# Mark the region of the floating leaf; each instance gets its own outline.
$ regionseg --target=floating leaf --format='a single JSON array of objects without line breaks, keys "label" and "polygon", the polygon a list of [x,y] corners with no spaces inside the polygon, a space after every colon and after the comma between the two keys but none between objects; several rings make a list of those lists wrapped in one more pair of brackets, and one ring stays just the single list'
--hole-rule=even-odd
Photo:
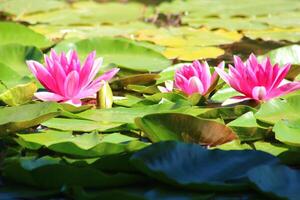
[{"label": "floating leaf", "polygon": [[122,125],[122,123],[111,123],[113,122],[108,123],[98,122],[87,120],[74,119],[60,118],[54,118],[42,123],[42,125],[46,126],[50,128],[67,131],[71,131],[88,132],[94,131],[96,130],[101,132],[110,130],[111,129],[118,127]]},{"label": "floating leaf", "polygon": [[153,113],[170,112],[180,112],[189,111],[186,109],[190,108],[190,106],[186,106],[180,107],[180,106],[173,103],[162,103],[164,104],[160,104],[145,106],[135,107],[129,108],[125,108],[119,107],[108,109],[88,110],[77,115],[82,118],[100,122],[107,122],[128,123],[134,123],[134,119],[137,117],[141,117],[145,115]]},{"label": "floating leaf", "polygon": [[228,126],[236,133],[241,141],[252,141],[259,140],[267,138],[268,134],[270,133],[270,129],[263,127],[258,124],[257,123],[255,118],[253,112],[248,112],[246,113],[234,120],[228,124],[226,125]]},{"label": "floating leaf", "polygon": [[9,22],[0,22],[0,45],[7,44],[15,43],[23,45],[31,46],[35,46],[41,48],[43,48],[51,46],[52,42],[47,39],[42,35],[38,33],[37,33],[23,25],[15,23]]},{"label": "floating leaf", "polygon": [[41,102],[43,103],[38,103],[18,106],[12,107],[4,107],[0,108],[0,131],[4,133],[8,132],[12,132],[32,127],[37,125],[49,119],[59,115],[61,112],[61,107],[59,107],[59,104],[51,102]]},{"label": "floating leaf", "polygon": [[18,134],[18,143],[24,147],[35,150],[45,147],[53,151],[69,155],[89,158],[117,154],[127,152],[135,151],[144,147],[147,146],[147,143],[140,142],[137,138],[127,136],[117,133],[109,134],[105,134],[101,135],[96,133],[88,133],[81,135],[74,135],[70,132],[65,132],[49,130],[45,132],[40,133],[26,134]]},{"label": "floating leaf", "polygon": [[218,122],[211,120],[198,118],[187,114],[173,113],[164,113],[160,114],[151,114],[135,120],[137,126],[149,137],[151,141],[156,142],[170,140],[176,140],[205,145],[215,146],[232,140],[236,137],[232,130],[224,125]]},{"label": "floating leaf", "polygon": [[138,43],[134,43],[130,40],[121,38],[114,38],[104,37],[102,38],[95,38],[84,40],[79,41],[75,43],[67,44],[63,44],[56,46],[56,50],[63,51],[69,50],[70,46],[77,50],[79,55],[83,57],[87,55],[91,51],[96,50],[98,56],[104,57],[104,64],[114,63],[122,68],[138,71],[149,72],[164,70],[171,62],[159,53],[151,49],[138,45]]},{"label": "floating leaf", "polygon": [[185,27],[179,27],[181,28],[157,29],[153,29],[141,30],[137,32],[137,40],[146,40],[154,42],[156,44],[169,47],[196,47],[211,46],[223,44],[229,44],[238,41],[242,38],[242,35],[234,31],[229,32],[224,30],[210,31],[206,29],[196,29]]},{"label": "floating leaf", "polygon": [[263,30],[259,30],[251,31],[249,30],[244,32],[245,36],[249,37],[249,38],[254,40],[259,38],[268,41],[270,40],[275,41],[279,41],[286,40],[284,41],[296,42],[300,41],[300,36],[299,34],[300,30],[299,28],[287,29],[283,29],[273,28],[275,29]]},{"label": "floating leaf", "polygon": [[146,9],[142,4],[134,3],[121,4],[112,2],[113,3],[98,3],[91,1],[84,2],[76,2],[72,4],[72,6],[62,9],[39,13],[20,17],[20,20],[28,22],[32,24],[41,23],[45,23],[57,25],[63,25],[90,24],[113,23],[117,23],[133,21],[143,17],[144,12]]},{"label": "floating leaf", "polygon": [[292,169],[286,166],[282,165],[264,165],[251,169],[247,174],[247,175],[252,183],[255,184],[256,188],[272,198],[276,198],[275,197],[283,199],[296,200],[299,198],[300,176],[300,171],[298,170]]},{"label": "floating leaf", "polygon": [[187,61],[192,61],[197,59],[216,58],[224,54],[226,52],[225,51],[217,47],[179,47],[177,48],[166,48],[166,49],[163,53],[163,55],[170,59],[175,59]]},{"label": "floating leaf", "polygon": [[275,133],[275,135],[276,139],[280,141],[289,145],[296,146],[300,146],[300,128],[299,121],[300,123],[300,118],[296,119],[298,120],[292,120],[294,121],[288,120],[281,120],[275,123],[273,130]]},{"label": "floating leaf", "polygon": [[255,21],[251,21],[247,18],[206,18],[200,17],[198,11],[197,13],[193,13],[182,18],[183,23],[186,23],[191,26],[194,27],[198,28],[204,26],[211,29],[222,28],[223,28],[230,31],[245,30],[263,30],[268,28],[268,25]]},{"label": "floating leaf", "polygon": [[[0,45],[0,62],[5,64],[6,65],[12,70],[17,73],[20,77],[19,79],[24,76],[26,75],[30,75],[31,73],[26,64],[26,60],[34,60],[39,61],[42,59],[43,55],[41,51],[35,47],[29,46],[25,46],[17,44],[9,44],[5,45]],[[1,69],[0,68],[1,72],[9,70],[10,69]],[[8,77],[10,73],[14,74],[11,72],[6,72]]]},{"label": "floating leaf", "polygon": [[258,165],[265,164],[271,164],[278,163],[277,158],[269,154],[258,151],[246,150],[224,151],[216,149],[217,150],[207,150],[196,144],[188,144],[168,141],[154,144],[134,154],[131,159],[132,163],[138,169],[149,176],[165,183],[182,188],[187,188],[197,190],[225,191],[228,190],[240,190],[241,186],[245,186],[245,182],[241,181],[242,182],[229,181],[232,180],[245,178],[245,173]]},{"label": "floating leaf", "polygon": [[286,99],[274,99],[267,102],[261,105],[260,109],[258,111],[255,115],[255,117],[261,121],[273,124],[283,119],[292,120],[297,119],[299,118],[300,106],[300,95],[296,95],[290,97]]},{"label": "floating leaf", "polygon": [[256,112],[257,111],[253,108],[249,106],[242,105],[238,105],[234,106],[225,107],[207,108],[202,108],[207,110],[197,116],[203,118],[214,119],[221,118],[226,121],[230,121],[235,119],[246,113],[250,111]]},{"label": "floating leaf", "polygon": [[30,82],[30,83],[18,85],[9,89],[6,91],[2,93],[0,93],[0,101],[4,102],[7,105],[11,106],[15,106],[19,105],[24,104],[32,100],[34,93],[37,89],[37,86],[32,82]]},{"label": "floating leaf", "polygon": [[0,11],[15,15],[15,19],[18,20],[18,17],[21,16],[32,13],[39,12],[43,12],[47,11],[64,7],[67,4],[63,1],[55,0],[48,0],[44,2],[42,2],[39,0],[2,0],[0,6]]},{"label": "floating leaf", "polygon": [[142,177],[140,175],[121,173],[114,174],[110,173],[110,174],[102,172],[89,166],[76,166],[70,165],[62,161],[61,159],[48,156],[43,156],[45,157],[37,158],[32,157],[14,158],[7,161],[4,167],[3,174],[7,179],[12,180],[16,182],[39,188],[50,189],[61,188],[66,185],[71,186],[77,186],[79,185],[84,187],[97,188],[123,186],[130,184],[137,183],[142,181]]}]

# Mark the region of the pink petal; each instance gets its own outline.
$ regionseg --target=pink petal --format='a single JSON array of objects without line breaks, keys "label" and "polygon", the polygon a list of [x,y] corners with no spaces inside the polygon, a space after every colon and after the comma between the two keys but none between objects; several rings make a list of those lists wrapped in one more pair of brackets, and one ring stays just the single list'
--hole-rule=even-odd
[{"label": "pink petal", "polygon": [[259,64],[256,57],[253,53],[251,53],[247,61],[247,63],[248,61],[251,68],[252,66],[252,70],[255,70],[255,67]]},{"label": "pink petal", "polygon": [[266,96],[267,92],[265,87],[263,86],[257,86],[253,88],[252,91],[252,95],[253,99],[258,100],[264,100]]},{"label": "pink petal", "polygon": [[157,86],[158,90],[162,93],[166,93],[171,92],[166,88],[161,86]]},{"label": "pink petal", "polygon": [[233,104],[239,103],[247,100],[250,100],[251,98],[244,96],[235,96],[233,97],[232,97],[228,99],[222,103],[222,106]]},{"label": "pink petal", "polygon": [[65,101],[62,103],[67,103],[75,106],[78,107],[82,105],[82,101],[81,103],[80,99],[73,99]]},{"label": "pink petal", "polygon": [[[212,76],[211,79],[211,84],[212,84],[216,81],[218,77],[218,73],[215,71]],[[218,64],[217,68],[219,68],[219,69],[224,71],[225,63],[223,60],[222,62]]]},{"label": "pink petal", "polygon": [[231,77],[223,70],[225,69],[218,68],[216,67],[214,68],[216,73],[218,73],[219,76],[229,85],[230,85],[230,81]]},{"label": "pink petal", "polygon": [[234,59],[234,65],[238,72],[241,73],[244,71],[245,67],[244,63],[243,62],[240,58],[240,57],[234,55],[233,57]]},{"label": "pink petal", "polygon": [[53,70],[52,75],[55,80],[57,84],[58,89],[57,93],[59,90],[59,94],[64,96],[65,92],[64,87],[64,82],[66,78],[66,74],[64,69],[58,61],[54,61],[53,68]]},{"label": "pink petal", "polygon": [[269,88],[271,89],[276,88],[282,81],[287,74],[291,66],[291,64],[286,64],[285,66],[280,68],[277,75],[273,81],[273,83],[271,87]]},{"label": "pink petal", "polygon": [[102,87],[105,83],[105,81],[102,81],[92,84],[88,87],[83,90],[82,90],[73,98],[80,99],[84,98],[95,95]]},{"label": "pink petal", "polygon": [[278,88],[273,90],[267,95],[267,99],[271,99],[277,97],[290,93],[296,91],[300,89],[300,82],[290,82],[292,83],[288,83],[283,85]]},{"label": "pink petal", "polygon": [[179,73],[181,72],[176,72],[175,77],[175,86],[183,91],[189,90],[188,89],[188,80],[181,74]]},{"label": "pink petal", "polygon": [[50,58],[53,60],[59,60],[59,57],[54,49],[51,49],[50,54]]},{"label": "pink petal", "polygon": [[38,92],[34,94],[35,97],[43,101],[51,101],[58,102],[63,100],[65,98],[57,94],[49,92]]},{"label": "pink petal", "polygon": [[73,70],[73,71],[69,73],[65,80],[64,84],[65,96],[70,98],[74,96],[78,93],[79,89],[79,76],[77,71],[75,70]]},{"label": "pink petal", "polygon": [[204,92],[204,88],[202,83],[198,77],[194,76],[193,77],[189,79],[188,84],[188,88],[190,89],[183,92],[186,92],[188,94],[198,93],[203,94]]},{"label": "pink petal", "polygon": [[94,64],[95,56],[96,56],[96,52],[94,51],[88,55],[80,72],[80,85],[81,87],[88,84],[89,76],[91,72],[93,64]]},{"label": "pink petal", "polygon": [[89,83],[94,79],[98,72],[103,62],[103,58],[97,58],[94,63],[91,70],[89,75],[88,82]]},{"label": "pink petal", "polygon": [[205,90],[206,92],[209,88],[211,83],[211,77],[210,68],[207,62],[206,61],[202,63],[202,72],[200,77],[199,77],[203,85],[204,92]]},{"label": "pink petal", "polygon": [[114,77],[118,72],[120,69],[118,68],[114,68],[106,72],[102,75],[98,77],[98,78],[94,80],[94,82],[98,82],[103,80],[104,81],[108,81]]},{"label": "pink petal", "polygon": [[35,61],[28,61],[26,62],[32,72],[41,83],[46,89],[54,92],[58,91],[57,87],[56,82],[52,76],[49,72],[44,66],[39,63]]}]

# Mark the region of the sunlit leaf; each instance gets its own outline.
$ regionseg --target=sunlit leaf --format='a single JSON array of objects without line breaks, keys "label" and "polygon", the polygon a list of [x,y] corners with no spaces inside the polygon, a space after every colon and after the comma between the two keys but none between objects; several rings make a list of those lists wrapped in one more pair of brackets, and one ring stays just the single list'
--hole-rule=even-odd
[{"label": "sunlit leaf", "polygon": [[23,45],[31,46],[35,46],[41,48],[43,48],[51,46],[52,42],[47,39],[42,35],[38,33],[37,33],[23,25],[17,23],[7,22],[0,22],[0,45],[7,44],[15,43]]}]

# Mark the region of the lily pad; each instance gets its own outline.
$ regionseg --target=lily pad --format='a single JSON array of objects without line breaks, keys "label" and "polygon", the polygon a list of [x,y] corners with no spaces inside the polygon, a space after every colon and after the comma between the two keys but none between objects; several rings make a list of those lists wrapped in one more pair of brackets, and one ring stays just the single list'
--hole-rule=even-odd
[{"label": "lily pad", "polygon": [[28,14],[38,12],[43,12],[55,9],[61,8],[67,5],[64,1],[54,0],[48,0],[44,2],[42,2],[39,0],[2,0],[0,6],[0,11],[11,14],[15,16],[14,19],[18,20],[19,17]]},{"label": "lily pad", "polygon": [[300,95],[296,95],[294,96],[289,97],[286,99],[277,99],[271,100],[261,105],[260,109],[258,111],[255,115],[255,117],[261,121],[268,123],[274,124],[279,121],[284,119],[288,120],[292,120],[300,118],[299,114],[300,110]]},{"label": "lily pad", "polygon": [[262,140],[266,138],[267,138],[271,131],[269,128],[261,126],[257,123],[256,119],[254,116],[253,112],[248,112],[227,124],[238,136],[241,141],[251,141]]},{"label": "lily pad", "polygon": [[272,28],[274,29],[262,30],[253,30],[244,31],[245,36],[249,38],[254,40],[259,38],[266,41],[285,41],[296,42],[300,41],[300,37],[299,33],[300,29],[298,28],[286,29]]},{"label": "lily pad", "polygon": [[16,182],[39,188],[48,189],[57,189],[62,187],[66,185],[71,186],[76,186],[80,185],[84,187],[97,188],[123,186],[130,184],[137,183],[142,181],[142,177],[139,175],[122,173],[112,174],[105,173],[93,168],[89,166],[85,166],[83,167],[70,165],[64,162],[60,158],[56,158],[48,156],[46,156],[39,158],[29,157],[17,158],[13,158],[7,161],[4,167],[3,174],[7,179],[12,180]]},{"label": "lily pad", "polygon": [[144,147],[149,144],[141,142],[136,138],[127,136],[117,133],[109,134],[105,134],[101,135],[96,133],[88,133],[81,135],[74,135],[70,132],[65,132],[49,130],[45,132],[40,133],[24,134],[18,134],[18,143],[24,147],[35,150],[45,147],[53,151],[73,156],[89,158],[116,154],[128,152],[135,151]]},{"label": "lily pad", "polygon": [[30,102],[32,100],[34,93],[37,89],[37,86],[32,82],[30,82],[30,83],[18,85],[9,89],[2,93],[0,93],[0,102],[2,102],[10,106],[16,106]]},{"label": "lily pad", "polygon": [[289,145],[296,146],[300,147],[300,127],[299,122],[300,124],[300,118],[299,118],[295,120],[281,120],[275,123],[273,130],[275,133],[275,135],[276,139],[280,141]]},{"label": "lily pad", "polygon": [[[31,73],[26,64],[26,60],[34,60],[39,61],[42,59],[43,55],[41,51],[37,48],[32,46],[25,46],[18,44],[8,44],[6,45],[0,45],[0,62],[4,64],[12,70],[18,74],[21,78],[26,75],[30,75]],[[15,73],[7,72],[3,72],[8,70],[10,69],[4,69],[0,68],[1,72],[6,74],[7,79],[10,73],[13,75]]]},{"label": "lily pad", "polygon": [[52,45],[52,42],[47,39],[42,35],[38,33],[37,33],[23,25],[17,23],[7,22],[0,22],[0,45],[7,44],[15,43],[23,45],[31,46],[35,46],[41,48],[43,48],[48,47]]},{"label": "lily pad", "polygon": [[159,71],[164,69],[170,65],[170,61],[163,56],[158,52],[140,45],[136,42],[133,43],[131,40],[122,38],[115,38],[104,37],[100,38],[95,38],[83,40],[73,43],[63,43],[55,47],[56,50],[61,51],[66,51],[71,47],[77,50],[78,54],[83,58],[91,51],[96,50],[98,56],[104,58],[104,64],[113,63],[122,68],[128,69],[136,71],[147,72],[152,72]]},{"label": "lily pad", "polygon": [[232,140],[236,137],[232,130],[223,124],[212,120],[195,117],[187,114],[175,113],[162,113],[160,114],[153,114],[147,115],[141,118],[136,118],[135,122],[138,127],[149,137],[151,141],[156,142],[170,140],[184,141],[187,142],[205,145],[215,146]]},{"label": "lily pad", "polygon": [[163,53],[163,55],[170,59],[175,59],[186,61],[192,61],[198,59],[216,58],[224,54],[226,52],[225,51],[217,47],[177,47],[175,48],[166,48],[166,49]]},{"label": "lily pad", "polygon": [[38,125],[43,122],[51,118],[58,116],[61,112],[62,110],[59,104],[51,102],[41,102],[43,103],[39,103],[23,105],[11,107],[1,107],[0,110],[0,131],[3,133],[12,132],[32,127]]},{"label": "lily pad", "polygon": [[47,12],[43,12],[30,15],[23,16],[18,19],[28,22],[32,24],[40,23],[44,23],[58,25],[86,25],[106,23],[124,23],[136,20],[143,17],[144,13],[147,9],[142,4],[134,3],[130,3],[124,4],[112,2],[110,3],[99,3],[92,1],[80,1],[74,3],[70,6],[63,9],[60,9]]},{"label": "lily pad", "polygon": [[108,131],[114,128],[116,128],[122,125],[122,123],[108,123],[98,122],[87,120],[74,119],[60,118],[54,118],[42,123],[43,126],[47,126],[49,128],[67,131],[71,131],[88,132],[94,131],[96,130],[101,132],[106,131]]},{"label": "lily pad", "polygon": [[299,196],[300,178],[300,171],[298,170],[292,169],[286,166],[282,165],[263,165],[258,167],[254,168],[248,172],[248,176],[250,180],[256,187],[256,189],[260,190],[271,198],[276,198],[293,200],[297,200]]},{"label": "lily pad", "polygon": [[248,182],[242,181],[248,171],[258,165],[265,164],[273,164],[278,163],[278,159],[271,155],[260,151],[244,150],[240,150],[224,151],[216,149],[217,150],[207,150],[196,144],[188,144],[171,141],[154,144],[134,154],[131,159],[132,163],[138,169],[149,176],[165,183],[182,188],[186,188],[203,191],[215,191],[240,190]]}]

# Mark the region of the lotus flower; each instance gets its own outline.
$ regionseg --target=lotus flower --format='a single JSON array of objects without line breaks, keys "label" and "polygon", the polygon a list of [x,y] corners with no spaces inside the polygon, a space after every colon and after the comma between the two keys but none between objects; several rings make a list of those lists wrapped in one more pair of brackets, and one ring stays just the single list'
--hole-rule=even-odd
[{"label": "lotus flower", "polygon": [[255,55],[251,54],[246,62],[244,64],[238,56],[234,56],[234,67],[231,65],[229,65],[229,73],[227,74],[223,69],[215,68],[216,71],[224,81],[237,91],[244,95],[239,96],[235,96],[225,101],[223,104],[224,105],[241,102],[246,100],[265,101],[281,96],[294,91],[300,89],[300,82],[291,82],[287,83],[283,80],[287,74],[289,70],[291,65],[287,64],[282,67],[279,67],[278,64],[272,65],[269,58],[267,58],[260,63],[258,61]]},{"label": "lotus flower", "polygon": [[98,90],[104,85],[105,81],[109,80],[117,73],[119,69],[115,68],[109,71],[95,79],[96,76],[102,64],[103,59],[99,58],[95,59],[96,55],[95,51],[91,52],[87,57],[83,65],[81,67],[80,61],[76,52],[77,51],[70,51],[66,54],[62,52],[59,56],[54,50],[51,50],[49,58],[46,54],[45,57],[45,67],[38,62],[30,60],[26,62],[31,71],[40,82],[47,90],[47,92],[39,92],[35,93],[35,97],[43,101],[47,101],[64,102],[76,105],[81,105],[81,99],[95,95]]},{"label": "lotus flower", "polygon": [[[199,61],[195,61],[190,65],[186,65],[184,66],[180,69],[176,71],[175,78],[175,84],[176,88],[177,88],[183,92],[188,95],[191,95],[195,93],[198,93],[204,96],[210,93],[215,87],[217,83],[218,79],[218,75],[215,71],[212,76],[210,70],[208,63],[204,62],[200,63]],[[218,66],[217,68],[222,69],[224,69],[224,62],[221,62]]]},{"label": "lotus flower", "polygon": [[173,91],[174,83],[172,80],[168,80],[166,81],[165,82],[165,87],[159,86],[157,86],[160,92],[164,93],[168,93]]}]

